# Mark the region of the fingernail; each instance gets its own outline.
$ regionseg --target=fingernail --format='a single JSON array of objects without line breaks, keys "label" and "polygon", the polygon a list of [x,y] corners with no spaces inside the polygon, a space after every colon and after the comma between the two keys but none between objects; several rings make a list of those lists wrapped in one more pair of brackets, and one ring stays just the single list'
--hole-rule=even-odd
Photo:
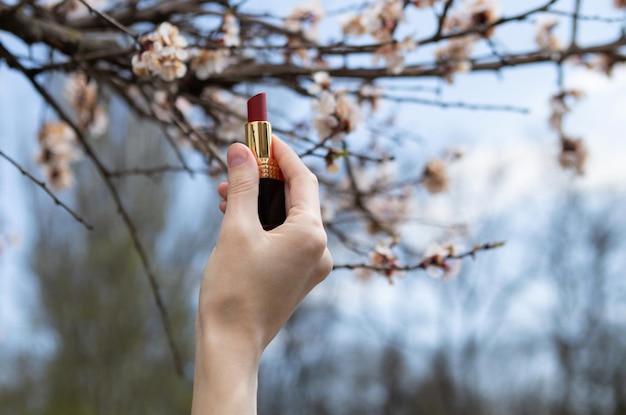
[{"label": "fingernail", "polygon": [[248,155],[247,154],[246,149],[241,146],[235,145],[230,148],[227,154],[227,160],[229,168],[233,168],[238,166],[244,164],[247,160]]}]

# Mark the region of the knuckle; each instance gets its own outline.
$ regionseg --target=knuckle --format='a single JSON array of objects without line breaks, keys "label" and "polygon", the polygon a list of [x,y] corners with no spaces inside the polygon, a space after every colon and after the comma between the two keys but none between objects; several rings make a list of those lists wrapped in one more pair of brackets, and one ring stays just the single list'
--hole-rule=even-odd
[{"label": "knuckle", "polygon": [[254,177],[241,177],[237,180],[229,182],[227,197],[230,198],[233,196],[236,196],[240,194],[249,192],[256,187],[257,183]]},{"label": "knuckle", "polygon": [[319,188],[319,180],[317,176],[312,172],[309,169],[308,175],[308,179],[316,189]]},{"label": "knuckle", "polygon": [[320,260],[319,269],[317,277],[317,282],[319,283],[323,281],[329,275],[333,268],[333,259],[328,250],[325,250],[324,254]]},{"label": "knuckle", "polygon": [[306,244],[304,246],[306,253],[316,260],[321,257],[326,249],[327,243],[327,236],[323,229],[316,227],[312,230],[308,230],[305,240],[306,240]]}]

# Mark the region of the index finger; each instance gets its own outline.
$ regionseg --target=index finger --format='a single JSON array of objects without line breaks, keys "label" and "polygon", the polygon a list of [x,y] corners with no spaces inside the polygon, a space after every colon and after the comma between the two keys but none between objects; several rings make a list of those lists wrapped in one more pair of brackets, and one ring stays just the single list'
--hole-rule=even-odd
[{"label": "index finger", "polygon": [[289,202],[288,211],[293,208],[311,213],[321,218],[318,183],[317,178],[301,160],[295,152],[284,142],[274,135],[272,146],[273,154],[282,172],[289,189]]}]

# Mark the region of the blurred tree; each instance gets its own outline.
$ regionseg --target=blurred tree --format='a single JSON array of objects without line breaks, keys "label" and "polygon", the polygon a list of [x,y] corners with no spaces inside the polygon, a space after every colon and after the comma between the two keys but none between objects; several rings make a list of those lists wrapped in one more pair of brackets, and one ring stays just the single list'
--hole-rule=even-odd
[{"label": "blurred tree", "polygon": [[[13,368],[18,380],[9,392],[0,396],[0,412],[15,414],[26,413],[70,415],[101,414],[163,414],[190,412],[191,385],[190,360],[192,356],[194,309],[193,305],[198,269],[189,265],[197,251],[212,240],[211,226],[206,226],[207,234],[186,235],[181,229],[169,230],[165,244],[162,237],[171,205],[175,181],[137,177],[125,178],[118,185],[127,195],[124,201],[135,224],[138,235],[145,241],[146,252],[161,269],[164,277],[159,281],[182,366],[186,371],[181,378],[177,374],[167,342],[163,341],[163,327],[138,257],[125,229],[117,225],[119,217],[107,194],[93,184],[98,179],[94,171],[86,166],[78,171],[81,178],[72,193],[76,206],[90,210],[94,231],[76,235],[67,231],[74,225],[72,219],[59,217],[49,209],[49,201],[35,194],[39,235],[32,261],[42,303],[39,314],[42,324],[51,330],[54,351],[35,365]],[[161,133],[157,128],[131,118],[123,138],[110,136],[106,145],[115,142],[114,163],[121,168],[127,165],[135,166],[149,160],[168,161],[161,147],[153,145]],[[103,146],[103,141],[93,143],[96,148]]]}]

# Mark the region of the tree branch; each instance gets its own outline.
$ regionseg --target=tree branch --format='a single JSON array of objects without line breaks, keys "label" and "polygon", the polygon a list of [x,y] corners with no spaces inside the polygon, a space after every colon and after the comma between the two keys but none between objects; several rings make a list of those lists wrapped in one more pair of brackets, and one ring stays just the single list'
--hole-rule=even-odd
[{"label": "tree branch", "polygon": [[0,157],[2,157],[15,167],[25,176],[34,183],[46,192],[52,199],[56,205],[61,207],[67,212],[78,222],[82,224],[86,228],[91,231],[95,228],[74,211],[64,203],[56,197],[56,195],[50,190],[45,182],[37,179],[17,162],[2,151],[0,149]]}]

